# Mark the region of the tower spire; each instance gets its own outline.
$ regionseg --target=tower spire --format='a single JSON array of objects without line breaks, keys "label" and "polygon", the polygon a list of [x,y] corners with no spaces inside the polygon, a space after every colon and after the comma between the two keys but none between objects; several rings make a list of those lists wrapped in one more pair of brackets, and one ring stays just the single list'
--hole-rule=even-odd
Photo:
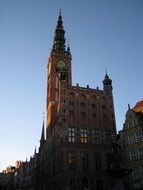
[{"label": "tower spire", "polygon": [[58,18],[57,25],[55,30],[54,39],[52,51],[53,53],[57,53],[64,54],[65,52],[65,38],[64,36],[65,32],[63,27],[63,23],[61,13],[61,9],[60,9]]},{"label": "tower spire", "polygon": [[[44,115],[43,115],[43,125],[42,125],[41,139],[40,140],[41,143],[45,142],[45,130],[44,131],[45,127],[44,127]],[[44,114],[44,113],[43,113]]]}]

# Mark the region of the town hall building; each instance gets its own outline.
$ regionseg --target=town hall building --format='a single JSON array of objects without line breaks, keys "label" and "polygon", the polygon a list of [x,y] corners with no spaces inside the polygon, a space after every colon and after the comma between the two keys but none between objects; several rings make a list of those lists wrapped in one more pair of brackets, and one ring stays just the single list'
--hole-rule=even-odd
[{"label": "town hall building", "polygon": [[[82,87],[77,84],[76,86],[72,86],[72,55],[69,47],[66,47],[65,42],[65,33],[62,18],[60,11],[55,31],[53,44],[48,63],[47,91],[46,120],[46,138],[45,140],[44,129],[41,138],[41,144],[40,148],[41,156],[41,171],[43,172],[41,182],[41,186],[45,185],[44,189],[53,190],[84,190],[82,189],[99,190],[110,189],[110,180],[104,171],[109,168],[111,155],[111,143],[116,137],[116,128],[112,87],[112,81],[106,72],[103,82],[103,90],[98,89],[92,89],[88,87]],[[39,189],[43,189],[40,186]]]}]

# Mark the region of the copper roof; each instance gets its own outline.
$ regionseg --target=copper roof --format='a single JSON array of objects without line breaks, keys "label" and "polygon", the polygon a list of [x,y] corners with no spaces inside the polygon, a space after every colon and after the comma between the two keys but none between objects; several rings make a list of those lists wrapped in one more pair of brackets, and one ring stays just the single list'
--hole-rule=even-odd
[{"label": "copper roof", "polygon": [[143,100],[138,102],[137,102],[135,106],[132,108],[134,109],[138,108],[143,107]]}]

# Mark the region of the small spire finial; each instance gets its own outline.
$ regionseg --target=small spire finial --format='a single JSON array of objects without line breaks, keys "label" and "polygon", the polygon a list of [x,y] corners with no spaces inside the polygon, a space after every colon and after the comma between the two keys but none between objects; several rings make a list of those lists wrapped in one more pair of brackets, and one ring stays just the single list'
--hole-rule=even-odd
[{"label": "small spire finial", "polygon": [[105,69],[105,78],[109,78],[106,66]]},{"label": "small spire finial", "polygon": [[61,16],[61,8],[60,6],[59,12],[59,16]]},{"label": "small spire finial", "polygon": [[128,104],[128,109],[130,109],[130,104]]},{"label": "small spire finial", "polygon": [[68,38],[68,45],[67,45],[69,48],[69,42],[70,40]]},{"label": "small spire finial", "polygon": [[107,74],[107,68],[105,66],[105,74]]},{"label": "small spire finial", "polygon": [[45,113],[43,111],[42,115],[43,113],[43,121],[45,118]]}]

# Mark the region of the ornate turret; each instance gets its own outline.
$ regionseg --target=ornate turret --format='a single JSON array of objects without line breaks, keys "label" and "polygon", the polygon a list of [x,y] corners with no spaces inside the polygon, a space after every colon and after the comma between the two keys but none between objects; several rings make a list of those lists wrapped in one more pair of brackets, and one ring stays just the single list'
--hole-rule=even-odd
[{"label": "ornate turret", "polygon": [[109,77],[107,73],[106,73],[105,77],[103,81],[103,86],[104,90],[107,89],[112,89],[112,81]]},{"label": "ornate turret", "polygon": [[59,13],[59,15],[56,28],[55,31],[53,46],[52,51],[53,53],[57,53],[64,54],[65,52],[65,38],[64,36],[65,32],[63,28],[63,23],[61,14],[61,10]]}]

